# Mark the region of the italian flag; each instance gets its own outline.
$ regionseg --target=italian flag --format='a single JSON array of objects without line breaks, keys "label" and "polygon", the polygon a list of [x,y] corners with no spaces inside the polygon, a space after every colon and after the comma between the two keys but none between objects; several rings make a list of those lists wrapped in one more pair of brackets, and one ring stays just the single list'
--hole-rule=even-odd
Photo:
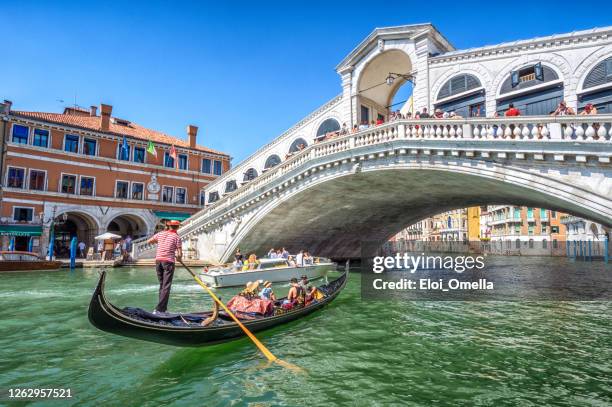
[{"label": "italian flag", "polygon": [[155,157],[157,158],[157,152],[155,147],[152,141],[148,140],[147,152],[151,154]]}]

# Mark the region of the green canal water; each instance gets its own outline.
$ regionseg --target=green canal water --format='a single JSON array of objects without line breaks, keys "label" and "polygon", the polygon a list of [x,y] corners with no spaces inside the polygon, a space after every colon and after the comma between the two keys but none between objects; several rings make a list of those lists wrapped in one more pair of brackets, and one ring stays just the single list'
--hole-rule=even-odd
[{"label": "green canal water", "polygon": [[[48,273],[8,273],[0,275],[2,315],[0,322],[0,388],[72,388],[73,399],[63,403],[48,401],[32,405],[204,405],[208,406],[249,405],[257,406],[338,404],[343,405],[517,405],[530,406],[555,405],[610,405],[612,401],[612,307],[609,302],[426,302],[363,301],[360,297],[360,275],[352,274],[346,289],[330,306],[309,317],[257,335],[278,357],[307,369],[307,374],[295,375],[279,367],[266,365],[254,346],[246,339],[204,348],[178,348],[119,337],[96,330],[87,320],[87,306],[99,273],[81,270]],[[117,269],[110,272],[107,285],[108,299],[120,306],[132,305],[152,309],[156,302],[157,286],[153,269]],[[211,303],[184,271],[177,271],[170,303],[173,312],[210,308]],[[221,290],[220,294],[228,301],[232,293]]]}]

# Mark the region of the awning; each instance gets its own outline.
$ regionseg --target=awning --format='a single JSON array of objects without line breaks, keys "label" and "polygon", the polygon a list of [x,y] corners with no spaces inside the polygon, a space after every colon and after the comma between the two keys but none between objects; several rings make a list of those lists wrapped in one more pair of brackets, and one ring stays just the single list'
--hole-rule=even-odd
[{"label": "awning", "polygon": [[176,212],[154,211],[154,213],[157,217],[161,219],[174,220],[183,221],[191,216],[191,214],[187,213]]},{"label": "awning", "polygon": [[42,236],[42,226],[38,225],[0,225],[0,235],[15,236]]}]

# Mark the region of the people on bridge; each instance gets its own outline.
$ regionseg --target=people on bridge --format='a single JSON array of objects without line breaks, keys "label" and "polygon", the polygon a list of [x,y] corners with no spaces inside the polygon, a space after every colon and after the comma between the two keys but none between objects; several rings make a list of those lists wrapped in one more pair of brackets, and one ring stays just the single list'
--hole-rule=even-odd
[{"label": "people on bridge", "polygon": [[554,112],[551,113],[551,116],[558,116],[575,115],[575,113],[573,109],[569,106],[568,107],[565,101],[561,101]]},{"label": "people on bridge", "polygon": [[177,233],[181,222],[174,220],[167,222],[168,229],[156,234],[146,242],[149,244],[157,243],[156,256],[156,271],[159,283],[159,301],[153,312],[154,314],[164,312],[166,312],[175,268],[175,260],[181,260],[182,254],[182,248],[181,241]]},{"label": "people on bridge", "polygon": [[580,115],[596,115],[598,114],[597,109],[592,103],[589,103],[584,106],[584,109],[581,113],[580,111]]},{"label": "people on bridge", "polygon": [[509,106],[508,111],[507,109],[504,115],[507,117],[514,117],[519,116],[521,115],[520,110],[514,107],[513,103],[510,103]]},{"label": "people on bridge", "polygon": [[[417,119],[421,118],[422,119],[426,119],[430,118],[430,116],[428,112],[426,107],[423,107],[421,112],[417,112],[416,116],[414,117]],[[416,117],[417,116],[419,117]]]},{"label": "people on bridge", "polygon": [[349,131],[348,127],[346,123],[343,123],[342,127],[340,131],[340,135],[343,136],[348,134],[349,132]]}]

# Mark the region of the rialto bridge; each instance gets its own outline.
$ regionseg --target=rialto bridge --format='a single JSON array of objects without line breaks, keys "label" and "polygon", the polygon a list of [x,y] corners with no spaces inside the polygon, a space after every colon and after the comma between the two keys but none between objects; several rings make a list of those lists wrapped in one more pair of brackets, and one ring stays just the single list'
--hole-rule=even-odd
[{"label": "rialto bridge", "polygon": [[[419,219],[454,208],[498,203],[542,207],[570,213],[612,227],[612,27],[457,51],[432,25],[427,24],[376,29],[337,66],[343,92],[207,186],[205,208],[185,222],[180,233],[185,247],[201,259],[215,262],[228,261],[237,247],[262,254],[272,247],[286,246],[291,252],[305,248],[316,254],[343,257],[360,257],[360,241],[383,241]],[[393,119],[393,99],[401,86],[411,83],[415,111],[424,107],[456,112],[462,118],[430,119]],[[562,99],[578,113],[589,103],[599,109],[599,115],[549,116]],[[152,248],[141,242],[135,245],[136,257],[150,257]],[[521,117],[501,117],[511,103],[522,111]],[[354,131],[337,131],[374,120],[382,123]]]}]

